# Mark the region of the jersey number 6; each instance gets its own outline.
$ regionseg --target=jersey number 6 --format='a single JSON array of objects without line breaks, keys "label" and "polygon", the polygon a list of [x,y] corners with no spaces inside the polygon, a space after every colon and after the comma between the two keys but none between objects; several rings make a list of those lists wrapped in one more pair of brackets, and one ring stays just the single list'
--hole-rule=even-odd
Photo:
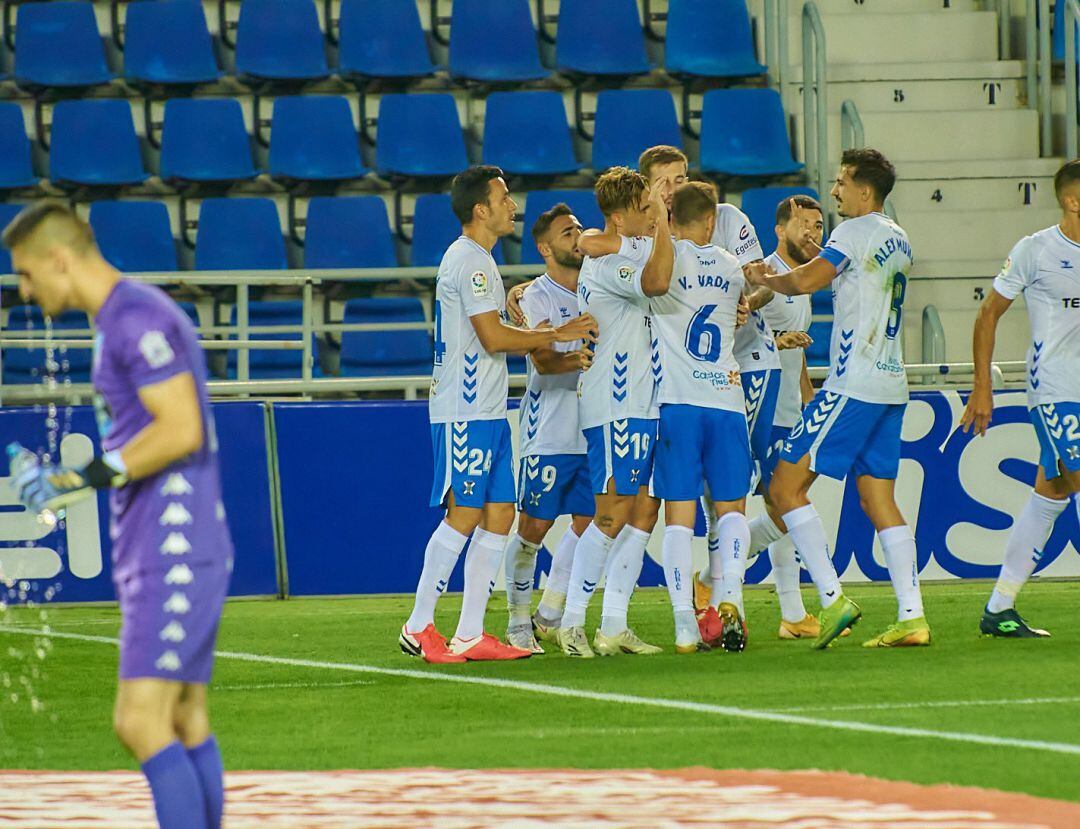
[{"label": "jersey number 6", "polygon": [[697,360],[705,362],[717,362],[721,352],[722,333],[720,327],[709,319],[717,307],[714,303],[700,307],[692,319],[687,330],[685,340],[685,346],[689,354]]}]

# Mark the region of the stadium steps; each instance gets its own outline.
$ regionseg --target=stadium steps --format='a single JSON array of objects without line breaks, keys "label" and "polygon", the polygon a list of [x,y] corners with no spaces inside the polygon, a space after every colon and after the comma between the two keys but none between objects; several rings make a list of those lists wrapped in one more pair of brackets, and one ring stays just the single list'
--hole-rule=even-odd
[{"label": "stadium steps", "polygon": [[[920,360],[923,310],[930,304],[937,309],[946,333],[946,360],[970,360],[970,332],[980,303],[1012,245],[1024,235],[1054,223],[1058,217],[1051,179],[1062,160],[1039,158],[1039,116],[1026,102],[1023,62],[999,60],[997,15],[973,2],[951,2],[948,9],[938,0],[867,0],[863,4],[826,0],[819,3],[827,35],[830,157],[837,158],[840,150],[840,107],[846,99],[854,100],[864,123],[866,144],[882,149],[897,165],[900,179],[890,201],[911,239],[915,260],[904,307],[905,350],[910,361]],[[1026,316],[1014,313],[1001,321],[996,355],[1001,359],[1022,359],[1028,340]],[[801,83],[801,27],[792,16],[789,78]],[[801,121],[800,101],[788,100],[797,122]]]}]

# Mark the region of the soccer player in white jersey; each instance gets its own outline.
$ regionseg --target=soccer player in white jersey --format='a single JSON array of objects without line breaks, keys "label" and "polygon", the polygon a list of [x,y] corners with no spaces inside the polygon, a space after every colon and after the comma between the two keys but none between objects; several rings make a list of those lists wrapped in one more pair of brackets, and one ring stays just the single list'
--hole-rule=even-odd
[{"label": "soccer player in white jersey", "polygon": [[[505,415],[508,384],[505,353],[527,352],[559,342],[594,341],[594,322],[585,315],[554,329],[549,325],[523,331],[503,323],[504,287],[491,251],[498,238],[513,232],[516,207],[498,167],[477,165],[457,175],[451,185],[451,201],[456,217],[462,222],[463,233],[448,249],[440,265],[436,286],[433,378],[429,404],[435,467],[431,506],[446,506],[446,514],[428,543],[411,615],[403,626],[398,643],[404,652],[435,663],[511,659],[529,656],[530,651],[506,645],[483,630],[484,613],[514,520],[515,493],[509,425]],[[465,563],[465,587],[458,629],[449,647],[434,625],[435,605],[470,534],[472,538]]]},{"label": "soccer player in white jersey", "polygon": [[[649,495],[658,415],[654,390],[660,364],[653,350],[648,300],[667,291],[673,270],[674,252],[665,205],[658,188],[650,192],[642,175],[622,166],[604,172],[594,190],[606,223],[604,233],[586,231],[577,242],[585,254],[578,287],[580,310],[592,314],[603,333],[597,344],[592,367],[581,375],[580,424],[586,436],[596,515],[577,544],[559,639],[565,654],[583,657],[594,656],[583,629],[587,607],[616,541],[639,549],[641,557],[660,503]],[[604,615],[593,644],[601,654],[656,653],[660,649],[642,642],[626,624],[626,605],[610,606],[605,595]],[[604,248],[614,234],[620,237],[619,251],[592,258],[589,240]],[[621,590],[627,603],[641,567],[639,557],[636,568],[622,567],[616,577],[632,576],[628,589]],[[613,576],[608,572],[609,591]]]},{"label": "soccer player in white jersey", "polygon": [[902,419],[909,395],[901,343],[903,298],[912,261],[910,244],[904,231],[881,211],[895,180],[895,168],[881,153],[870,148],[845,150],[832,192],[844,221],[834,231],[820,255],[785,274],[765,277],[767,286],[784,295],[810,294],[832,283],[834,295],[834,319],[829,376],[785,443],[770,486],[770,520],[761,523],[751,545],[757,550],[789,533],[817,588],[822,605],[816,648],[824,648],[862,616],[860,608],[844,595],[829,553],[824,527],[806,492],[820,473],[839,480],[853,473],[863,509],[878,533],[898,602],[898,622],[863,644],[869,648],[930,644],[930,634],[919,589],[915,539],[895,502],[894,490],[899,464]]},{"label": "soccer player in white jersey", "polygon": [[742,650],[746,640],[740,608],[729,601],[718,583],[736,578],[740,582],[750,535],[744,506],[751,479],[750,444],[738,363],[733,355],[738,307],[745,281],[738,259],[711,243],[716,219],[716,194],[712,185],[696,181],[680,186],[673,195],[672,220],[677,237],[675,271],[668,292],[652,299],[652,323],[662,365],[658,394],[660,420],[654,479],[654,493],[665,501],[663,568],[674,611],[676,650],[682,654],[706,649],[694,610],[691,550],[698,501],[706,481],[718,528],[719,545],[709,556],[717,604],[709,609],[720,621],[716,637],[727,650]]},{"label": "soccer player in white jersey", "polygon": [[962,419],[965,430],[973,427],[977,434],[985,434],[993,412],[990,369],[998,320],[1019,294],[1024,293],[1031,327],[1032,344],[1027,353],[1027,402],[1041,452],[1033,493],[1016,520],[1005,549],[1002,569],[979,625],[983,635],[1016,638],[1046,638],[1050,633],[1032,627],[1015,611],[1015,597],[1036,568],[1058,516],[1067,508],[1070,496],[1080,490],[1080,274],[1080,159],[1066,163],[1055,175],[1055,193],[1062,210],[1061,223],[1025,237],[1013,247],[982,306],[975,325],[973,350],[975,367],[974,387]]},{"label": "soccer player in white jersey", "polygon": [[[791,347],[780,349],[781,377],[770,442],[770,451],[766,459],[767,474],[770,478],[784,443],[801,417],[803,407],[813,399],[814,391],[807,370],[805,347],[812,343],[808,335],[812,315],[811,302],[809,295],[789,296],[778,294],[759,310],[771,328],[778,343],[791,343]],[[823,230],[823,218],[820,204],[810,196],[800,195],[779,202],[776,214],[777,249],[765,259],[766,266],[774,273],[782,274],[808,262],[820,252]],[[781,613],[779,638],[790,640],[815,637],[821,632],[817,618],[806,611],[800,588],[800,569],[791,540],[786,537],[771,544],[768,549]]]},{"label": "soccer player in white jersey", "polygon": [[[507,642],[543,654],[532,628],[549,641],[560,624],[576,545],[593,517],[594,505],[584,438],[580,428],[577,390],[580,372],[591,364],[591,351],[576,343],[561,343],[531,352],[528,367],[528,380],[520,411],[519,525],[506,550],[506,586],[509,615]],[[546,273],[531,283],[520,302],[528,326],[551,323],[560,324],[579,316],[577,289],[583,257],[576,247],[582,228],[569,207],[561,202],[539,216],[530,232],[546,267]],[[548,580],[534,620],[529,615],[538,549],[558,516],[571,514],[573,522],[554,550]]]}]

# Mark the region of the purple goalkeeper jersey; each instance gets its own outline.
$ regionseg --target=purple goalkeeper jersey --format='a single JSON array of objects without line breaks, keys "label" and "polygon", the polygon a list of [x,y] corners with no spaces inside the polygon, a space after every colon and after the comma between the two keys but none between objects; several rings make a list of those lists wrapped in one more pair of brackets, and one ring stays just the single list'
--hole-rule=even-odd
[{"label": "purple goalkeeper jersey", "polygon": [[205,359],[189,317],[158,287],[120,279],[94,318],[97,330],[91,380],[100,397],[96,402],[103,450],[120,449],[153,420],[138,397],[139,390],[188,371],[195,379],[204,438],[201,449],[155,474],[110,491],[113,578],[118,581],[137,573],[167,571],[180,585],[196,565],[219,563],[231,566],[233,549],[222,503],[215,428],[208,397]]}]

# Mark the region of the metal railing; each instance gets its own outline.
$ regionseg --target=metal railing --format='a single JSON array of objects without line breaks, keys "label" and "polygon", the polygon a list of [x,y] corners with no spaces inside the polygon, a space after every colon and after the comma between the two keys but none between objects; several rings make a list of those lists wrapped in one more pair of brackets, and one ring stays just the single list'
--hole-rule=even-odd
[{"label": "metal railing", "polygon": [[764,32],[765,62],[769,70],[770,85],[779,92],[785,113],[787,110],[787,88],[789,84],[787,76],[790,68],[788,62],[788,29],[789,17],[787,0],[764,0]]},{"label": "metal railing", "polygon": [[924,307],[922,315],[922,353],[921,357],[924,363],[944,362],[946,351],[946,336],[937,307],[931,304]]},{"label": "metal railing", "polygon": [[[1043,23],[1038,28],[1038,102],[1029,101],[1028,106],[1036,105],[1040,115],[1040,150],[1043,157],[1053,156],[1052,109],[1051,91],[1052,85],[1052,56],[1050,14],[1049,0],[1038,0],[1038,17]],[[1026,38],[1030,45],[1032,37],[1030,29],[1036,26],[1036,18],[1031,15],[1026,23],[1030,31]],[[1075,126],[1075,93],[1072,98],[1073,114],[1073,122]],[[1066,78],[1071,77],[1076,77],[1071,73],[1066,73]],[[1067,33],[1075,30],[1071,28],[1066,28]],[[1066,35],[1066,43],[1072,40]],[[1076,157],[1074,153],[1068,157]]]},{"label": "metal railing", "polygon": [[816,182],[820,198],[828,189],[828,118],[826,36],[820,13],[816,3],[811,0],[804,5],[802,13],[803,116],[804,158],[809,179]]},{"label": "metal railing", "polygon": [[[1080,2],[1076,0],[1057,0],[1065,3],[1064,26],[1065,56],[1065,79],[1066,101],[1065,133],[1066,139],[1065,154],[1068,159],[1076,158],[1078,154],[1077,132],[1077,56],[1080,52],[1077,29],[1080,24]],[[1050,112],[1048,103],[1046,112]],[[1046,24],[1043,29],[1049,29]],[[1047,0],[1041,0],[1045,4]]]},{"label": "metal railing", "polygon": [[841,105],[841,150],[866,146],[865,137],[865,130],[861,116],[854,101],[846,98]]}]

